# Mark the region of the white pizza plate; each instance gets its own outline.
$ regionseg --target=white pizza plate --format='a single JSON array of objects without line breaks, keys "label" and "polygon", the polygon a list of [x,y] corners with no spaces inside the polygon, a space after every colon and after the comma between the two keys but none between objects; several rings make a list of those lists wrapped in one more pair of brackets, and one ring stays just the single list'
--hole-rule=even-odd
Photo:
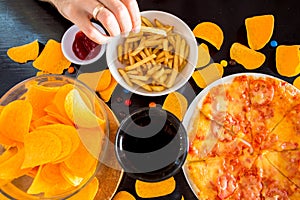
[{"label": "white pizza plate", "polygon": [[[202,108],[197,105],[202,105],[204,98],[213,87],[223,84],[227,84],[233,82],[234,78],[245,75],[248,76],[252,76],[257,78],[262,77],[267,77],[277,79],[283,81],[283,80],[273,76],[259,73],[237,73],[239,74],[230,75],[220,79],[210,84],[197,95],[190,105],[185,115],[182,123],[187,131],[188,137],[188,141],[190,141],[192,137],[193,137],[191,132],[192,126],[199,110]],[[190,176],[188,172],[187,165],[187,160],[186,160],[182,168],[186,179],[189,185],[196,197],[198,197],[199,190],[191,180],[189,176]],[[187,143],[190,144],[190,142]]]}]

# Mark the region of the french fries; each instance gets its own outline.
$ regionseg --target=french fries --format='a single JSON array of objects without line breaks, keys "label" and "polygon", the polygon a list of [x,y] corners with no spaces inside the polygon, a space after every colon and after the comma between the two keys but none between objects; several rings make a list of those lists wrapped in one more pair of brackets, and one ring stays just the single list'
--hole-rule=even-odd
[{"label": "french fries", "polygon": [[139,33],[130,33],[128,37],[124,41],[124,43],[118,45],[117,50],[118,61],[126,66],[118,69],[120,74],[128,85],[140,87],[149,92],[160,92],[173,86],[179,73],[186,65],[190,50],[187,42],[183,37],[173,31],[175,27],[167,25],[156,19],[152,23],[148,18],[141,16],[142,26]]}]

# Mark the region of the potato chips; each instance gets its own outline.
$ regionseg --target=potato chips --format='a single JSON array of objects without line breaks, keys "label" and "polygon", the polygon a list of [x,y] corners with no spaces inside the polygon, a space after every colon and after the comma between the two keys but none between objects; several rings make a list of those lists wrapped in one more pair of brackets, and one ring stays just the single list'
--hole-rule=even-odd
[{"label": "potato chips", "polygon": [[33,42],[19,46],[13,47],[9,49],[8,48],[7,55],[14,61],[20,63],[25,63],[29,61],[34,60],[38,57],[39,51],[39,45],[38,40],[34,40]]},{"label": "potato chips", "polygon": [[[1,106],[0,119],[0,144],[5,148],[0,156],[0,177],[1,189],[6,190],[12,195],[21,199],[27,199],[29,194],[43,194],[44,198],[70,194],[84,185],[95,173],[104,143],[105,132],[107,131],[105,114],[101,107],[100,103],[86,95],[81,87],[71,84],[52,86],[41,85],[37,82],[25,85],[27,91],[21,100],[16,100],[4,106]],[[73,197],[73,199],[82,199],[83,196],[89,199],[93,199],[98,189],[98,181],[94,179],[83,190]],[[32,178],[33,180],[26,193],[20,190],[9,182],[25,175]]]},{"label": "potato chips", "polygon": [[276,48],[276,67],[279,74],[283,76],[292,77],[298,75],[300,72],[300,56],[299,45],[281,45]]},{"label": "potato chips", "polygon": [[245,19],[245,24],[247,33],[248,43],[249,47],[254,50],[259,50],[261,49],[268,43],[272,36],[274,28],[274,16],[272,15],[259,15],[261,16],[256,16],[248,18]]},{"label": "potato chips", "polygon": [[242,65],[247,69],[251,70],[259,68],[265,61],[266,58],[264,54],[256,51],[245,46],[239,43],[233,43],[230,49],[230,57],[238,63]]},{"label": "potato chips", "polygon": [[222,29],[216,24],[212,22],[203,22],[199,24],[192,30],[195,36],[195,37],[200,38],[208,42],[218,49],[219,51],[223,43],[224,37],[224,35]]},{"label": "potato chips", "polygon": [[175,190],[176,184],[174,177],[172,177],[163,181],[157,182],[145,182],[137,180],[135,184],[135,187],[137,195],[142,198],[151,198],[163,196],[170,194]]}]

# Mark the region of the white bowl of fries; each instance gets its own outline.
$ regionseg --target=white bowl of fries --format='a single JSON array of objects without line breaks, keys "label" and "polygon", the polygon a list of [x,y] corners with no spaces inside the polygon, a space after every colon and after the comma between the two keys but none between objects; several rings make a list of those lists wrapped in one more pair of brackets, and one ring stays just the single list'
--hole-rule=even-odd
[{"label": "white bowl of fries", "polygon": [[183,86],[191,77],[196,65],[198,52],[196,40],[190,28],[179,18],[171,14],[160,11],[141,11],[142,21],[142,25],[140,33],[131,33],[125,38],[121,36],[115,38],[108,44],[106,54],[107,64],[113,76],[120,85],[131,92],[141,95],[148,96],[161,96],[177,90]]}]

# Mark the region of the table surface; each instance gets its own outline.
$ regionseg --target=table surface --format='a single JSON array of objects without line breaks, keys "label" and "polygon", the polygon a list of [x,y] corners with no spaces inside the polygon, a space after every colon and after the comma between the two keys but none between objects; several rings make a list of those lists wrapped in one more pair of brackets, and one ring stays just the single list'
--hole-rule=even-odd
[{"label": "table surface", "polygon": [[[230,47],[233,42],[240,42],[247,45],[246,33],[244,23],[244,19],[255,15],[266,14],[273,14],[275,18],[275,27],[272,39],[276,40],[280,44],[300,44],[300,2],[297,0],[253,0],[249,1],[227,0],[215,0],[211,1],[191,0],[139,0],[140,10],[162,10],[176,15],[188,24],[192,30],[200,21],[211,21],[219,24],[224,32],[225,39],[221,51],[216,50],[210,45],[211,56],[215,62],[219,62],[223,59],[229,61],[229,51]],[[0,97],[13,86],[19,82],[36,74],[37,70],[32,67],[32,62],[21,64],[16,63],[9,59],[6,53],[7,49],[11,47],[21,45],[32,41],[38,39],[41,44],[45,44],[50,39],[54,39],[60,41],[63,34],[72,24],[61,16],[50,4],[44,3],[34,0],[0,0]],[[115,91],[110,102],[108,104],[120,120],[129,113],[140,107],[148,106],[149,102],[155,101],[158,104],[162,104],[165,96],[159,97],[144,97],[128,93],[118,86]],[[258,69],[250,71],[268,74],[281,78],[292,83],[295,77],[290,78],[282,77],[278,74],[275,65],[275,49],[268,44],[261,50],[266,56],[266,62]],[[165,197],[155,198],[162,200],[166,199],[179,200],[182,195],[189,200],[196,199],[189,187],[181,171],[175,178],[177,183],[176,189],[172,194]],[[197,87],[192,79],[183,87],[178,91],[185,95],[190,103],[201,90]],[[106,68],[107,65],[104,57],[95,63],[84,67],[76,66],[77,73],[69,76],[75,76],[79,73],[85,71],[95,71]],[[135,181],[125,174],[118,190],[126,190],[133,194],[139,199],[136,194],[134,188]],[[224,76],[232,74],[246,71],[243,67],[239,65],[229,66],[225,68]],[[122,99],[131,99],[132,105],[128,107],[119,102],[121,96]]]}]

